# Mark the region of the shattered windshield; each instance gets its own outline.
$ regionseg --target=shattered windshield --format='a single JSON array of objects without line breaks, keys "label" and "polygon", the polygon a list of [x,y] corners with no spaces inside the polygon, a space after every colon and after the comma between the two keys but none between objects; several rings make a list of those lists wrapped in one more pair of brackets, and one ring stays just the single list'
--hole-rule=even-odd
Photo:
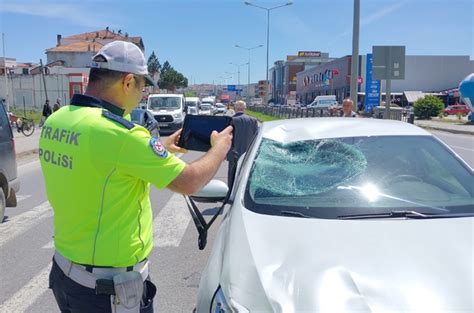
[{"label": "shattered windshield", "polygon": [[296,211],[306,215],[324,218],[335,218],[339,215],[349,214],[385,212],[398,209],[415,209],[428,213],[451,213],[474,212],[474,176],[472,170],[463,164],[435,139],[427,136],[385,136],[381,137],[357,137],[313,140],[284,143],[268,139],[263,139],[258,151],[247,185],[246,206],[253,211],[270,214],[279,214],[285,210]]}]

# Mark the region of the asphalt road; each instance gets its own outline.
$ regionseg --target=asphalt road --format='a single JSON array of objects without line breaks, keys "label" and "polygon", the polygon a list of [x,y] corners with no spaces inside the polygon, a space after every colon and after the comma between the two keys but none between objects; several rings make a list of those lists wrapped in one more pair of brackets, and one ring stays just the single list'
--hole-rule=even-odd
[{"label": "asphalt road", "polygon": [[[19,176],[22,183],[18,207],[6,209],[6,219],[0,226],[0,313],[22,312],[49,313],[59,312],[51,292],[48,288],[48,274],[54,249],[52,241],[53,225],[52,211],[48,204],[39,160],[19,166]],[[206,263],[217,228],[210,229],[207,249],[200,251],[197,246],[197,233],[182,196],[176,195],[167,190],[158,190],[153,188],[151,194],[154,217],[154,235],[155,247],[150,257],[151,263],[151,276],[158,289],[158,293],[155,299],[155,312],[191,312],[196,302],[196,294],[201,272]],[[226,179],[227,168],[224,162],[217,175],[217,179]],[[181,158],[188,162],[199,157],[200,153],[190,152]],[[211,205],[201,206],[209,219],[213,210],[205,210],[216,206]]]},{"label": "asphalt road", "polygon": [[[19,204],[17,208],[7,208],[6,213],[7,217],[4,223],[0,225],[0,313],[22,312],[51,313],[59,312],[51,292],[48,288],[48,276],[51,259],[54,250],[52,242],[52,211],[47,201],[42,175],[38,161],[34,161],[19,166],[19,176],[22,183],[21,190],[18,196]],[[155,312],[191,312],[194,307],[201,272],[204,267],[212,246],[217,228],[212,228],[209,235],[208,246],[203,252],[197,248],[197,233],[181,196],[173,195],[170,191],[152,189],[151,196],[154,215],[154,235],[155,247],[150,257],[151,263],[151,276],[158,288],[158,293],[155,299]],[[474,168],[474,136],[461,135],[439,132],[432,132],[450,146]],[[188,162],[200,157],[198,153],[192,152],[181,157]],[[226,164],[223,164],[216,178],[226,179]],[[209,204],[206,208],[212,208]]]}]

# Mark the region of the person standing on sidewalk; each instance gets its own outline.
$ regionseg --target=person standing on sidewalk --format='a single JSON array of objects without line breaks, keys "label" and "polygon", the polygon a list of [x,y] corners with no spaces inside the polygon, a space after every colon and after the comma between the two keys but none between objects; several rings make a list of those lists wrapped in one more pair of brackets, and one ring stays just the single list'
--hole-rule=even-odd
[{"label": "person standing on sidewalk", "polygon": [[43,108],[42,117],[43,115],[44,119],[45,121],[52,113],[52,111],[49,100],[46,100],[44,105]]},{"label": "person standing on sidewalk", "polygon": [[61,107],[61,99],[59,98],[58,97],[54,105],[53,106],[53,112],[54,112],[58,111]]},{"label": "person standing on sidewalk", "polygon": [[358,114],[352,110],[353,108],[353,102],[351,99],[347,98],[343,100],[342,111],[342,117],[358,117]]},{"label": "person standing on sidewalk", "polygon": [[233,171],[237,164],[238,158],[247,151],[254,138],[258,131],[258,123],[257,119],[249,115],[245,114],[246,106],[245,102],[241,100],[235,102],[235,114],[232,118],[232,121],[234,129],[234,140],[232,148],[229,152],[227,156],[228,164],[228,183],[229,189],[233,183]]},{"label": "person standing on sidewalk", "polygon": [[182,194],[194,194],[212,179],[229,151],[232,140],[232,130],[230,126],[220,133],[213,132],[211,136],[211,149],[198,160],[188,165],[173,154],[187,151],[177,146],[181,130],[171,135],[163,142],[158,138],[152,137],[146,128],[134,124],[124,118],[140,103],[145,82],[154,83],[148,73],[146,61],[142,52],[133,42],[115,41],[106,45],[94,56],[87,89],[84,95],[74,95],[69,106],[60,109],[47,120],[41,133],[39,153],[48,199],[54,211],[54,236],[55,250],[49,283],[61,313],[136,313],[153,312],[153,300],[156,290],[148,275],[149,256],[153,247],[152,210],[149,195],[151,183],[159,188],[166,188]]},{"label": "person standing on sidewalk", "polygon": [[51,107],[49,103],[49,100],[46,100],[44,105],[43,107],[42,116],[41,120],[39,124],[39,127],[42,127],[47,119],[52,113],[52,111]]}]

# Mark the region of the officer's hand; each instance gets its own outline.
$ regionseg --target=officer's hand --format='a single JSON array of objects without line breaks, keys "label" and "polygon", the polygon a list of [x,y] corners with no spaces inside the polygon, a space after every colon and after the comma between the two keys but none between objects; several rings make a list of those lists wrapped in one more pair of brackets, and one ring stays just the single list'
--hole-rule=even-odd
[{"label": "officer's hand", "polygon": [[181,132],[182,132],[182,128],[180,129],[168,137],[167,138],[163,144],[168,151],[172,153],[185,153],[189,152],[187,150],[183,148],[178,146],[177,144],[179,140]]},{"label": "officer's hand", "polygon": [[212,132],[211,137],[211,146],[216,148],[225,155],[226,155],[229,150],[230,150],[232,143],[233,133],[232,135],[233,127],[229,126],[221,132],[219,133],[215,131]]}]

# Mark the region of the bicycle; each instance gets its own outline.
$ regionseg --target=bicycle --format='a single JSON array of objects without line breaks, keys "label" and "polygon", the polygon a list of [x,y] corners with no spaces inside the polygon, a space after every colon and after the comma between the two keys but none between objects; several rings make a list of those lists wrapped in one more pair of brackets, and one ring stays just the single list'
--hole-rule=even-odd
[{"label": "bicycle", "polygon": [[12,128],[16,128],[19,133],[23,133],[23,135],[27,136],[27,137],[32,135],[34,133],[35,127],[34,121],[25,117],[18,117],[13,114],[10,114],[10,123],[12,127]]}]

